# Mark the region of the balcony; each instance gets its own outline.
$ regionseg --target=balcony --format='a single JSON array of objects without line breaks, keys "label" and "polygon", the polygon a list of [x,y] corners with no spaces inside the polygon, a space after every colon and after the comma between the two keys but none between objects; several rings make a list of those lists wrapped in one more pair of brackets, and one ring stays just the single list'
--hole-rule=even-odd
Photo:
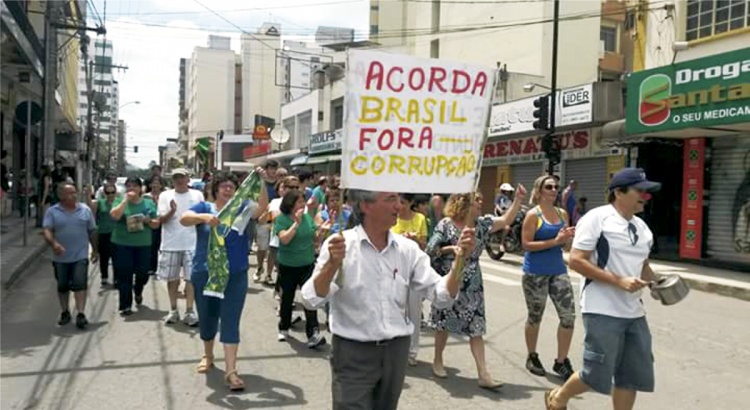
[{"label": "balcony", "polygon": [[624,58],[623,54],[606,51],[600,54],[599,63],[599,70],[612,73],[622,73],[625,71],[624,66]]}]

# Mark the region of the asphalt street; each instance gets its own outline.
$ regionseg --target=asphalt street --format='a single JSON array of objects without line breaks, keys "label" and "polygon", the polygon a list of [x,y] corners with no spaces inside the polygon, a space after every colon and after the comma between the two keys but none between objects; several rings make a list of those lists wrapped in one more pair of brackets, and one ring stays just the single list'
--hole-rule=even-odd
[{"label": "asphalt street", "polygon": [[[239,368],[247,387],[245,392],[230,395],[223,382],[223,372],[218,370],[204,376],[194,371],[203,349],[196,329],[181,325],[164,325],[160,320],[169,310],[164,283],[150,281],[146,289],[144,306],[132,317],[122,318],[116,313],[117,293],[110,288],[101,289],[97,271],[90,273],[89,328],[81,332],[71,325],[56,327],[58,308],[49,256],[45,253],[2,299],[0,402],[1,409],[169,409],[250,408],[325,409],[331,408],[328,346],[316,352],[305,347],[304,326],[297,326],[289,343],[277,343],[275,307],[271,289],[254,283],[249,290],[242,323]],[[750,387],[747,371],[750,366],[750,303],[694,290],[684,302],[667,308],[645,297],[653,337],[657,376],[657,392],[638,396],[637,409],[746,409]],[[526,312],[520,285],[521,269],[513,264],[482,259],[488,320],[487,347],[488,364],[494,376],[507,384],[496,394],[476,387],[476,372],[466,339],[452,338],[444,356],[450,378],[437,381],[430,372],[433,348],[431,331],[423,331],[418,367],[408,369],[400,409],[543,409],[543,392],[560,382],[555,376],[536,377],[524,370],[525,352],[523,329]],[[557,320],[553,307],[549,303],[541,333],[539,353],[549,371],[556,350],[555,331]],[[570,409],[610,409],[608,397],[591,393],[571,402]],[[582,333],[579,319],[570,357],[576,369],[581,365]],[[217,364],[223,369],[221,349],[217,347]]]}]

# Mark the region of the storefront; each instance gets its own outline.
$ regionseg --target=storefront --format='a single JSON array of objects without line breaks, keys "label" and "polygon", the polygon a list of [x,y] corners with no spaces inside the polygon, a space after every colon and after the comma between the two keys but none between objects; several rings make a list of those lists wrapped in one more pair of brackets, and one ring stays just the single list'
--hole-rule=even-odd
[{"label": "storefront", "polygon": [[329,131],[318,133],[311,135],[306,166],[309,170],[318,171],[325,175],[329,175],[340,174],[341,166],[341,156],[342,130]]},{"label": "storefront", "polygon": [[[606,142],[640,139],[634,154],[637,164],[643,164],[650,178],[664,181],[666,191],[660,194],[662,204],[655,196],[649,223],[668,220],[669,229],[679,232],[676,245],[678,257],[750,268],[750,81],[750,47],[634,73],[628,80],[628,101],[625,120],[605,126],[603,137]],[[655,230],[664,229],[663,224]]]},{"label": "storefront", "polygon": [[[555,134],[561,148],[561,163],[555,167],[555,175],[561,178],[561,185],[566,185],[567,181],[574,180],[578,182],[577,198],[586,197],[588,209],[606,203],[606,185],[614,168],[621,169],[625,162],[624,151],[619,148],[608,148],[601,145],[601,124],[615,118],[621,118],[622,110],[615,101],[621,101],[618,83],[594,83],[562,90],[558,95],[558,115],[556,125],[559,132]],[[534,97],[507,103],[493,106],[488,142],[483,153],[483,166],[479,188],[485,198],[494,198],[501,183],[523,184],[530,193],[535,179],[547,173],[548,164],[542,148],[542,134],[533,128]],[[609,100],[609,104],[601,104],[598,110],[593,109],[596,100]],[[492,212],[493,202],[485,200],[485,212]]]}]

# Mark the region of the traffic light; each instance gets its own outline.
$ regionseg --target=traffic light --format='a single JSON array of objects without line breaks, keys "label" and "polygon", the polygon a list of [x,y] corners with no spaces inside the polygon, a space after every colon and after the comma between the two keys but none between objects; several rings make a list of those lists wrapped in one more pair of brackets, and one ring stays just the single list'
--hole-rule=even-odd
[{"label": "traffic light", "polygon": [[536,119],[533,123],[533,128],[539,130],[550,130],[549,107],[549,95],[544,95],[535,99],[533,102],[535,109],[533,112],[533,117]]},{"label": "traffic light", "polygon": [[138,153],[138,147],[137,145],[133,147],[134,151],[134,153]]},{"label": "traffic light", "polygon": [[542,139],[542,151],[545,153],[548,160],[553,166],[561,162],[561,151],[559,141],[558,139],[550,134],[546,134]]}]

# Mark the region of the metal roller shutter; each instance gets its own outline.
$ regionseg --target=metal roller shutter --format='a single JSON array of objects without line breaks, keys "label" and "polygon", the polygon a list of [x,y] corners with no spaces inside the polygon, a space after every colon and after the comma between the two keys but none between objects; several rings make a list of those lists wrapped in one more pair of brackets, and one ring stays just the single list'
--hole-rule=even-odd
[{"label": "metal roller shutter", "polygon": [[535,180],[539,177],[543,175],[544,171],[542,162],[518,164],[512,166],[511,175],[514,187],[519,183],[524,185],[530,195]]},{"label": "metal roller shutter", "polygon": [[714,139],[711,157],[711,176],[710,195],[708,211],[708,236],[706,253],[711,257],[719,260],[750,265],[750,135],[744,135],[735,137],[723,137]]},{"label": "metal roller shutter", "polygon": [[569,160],[565,162],[564,171],[564,178],[560,185],[566,186],[570,180],[575,180],[579,183],[576,193],[577,198],[587,197],[587,209],[589,210],[602,205],[606,203],[605,192],[607,181],[607,164],[605,156],[599,158],[589,158],[585,159]]}]

